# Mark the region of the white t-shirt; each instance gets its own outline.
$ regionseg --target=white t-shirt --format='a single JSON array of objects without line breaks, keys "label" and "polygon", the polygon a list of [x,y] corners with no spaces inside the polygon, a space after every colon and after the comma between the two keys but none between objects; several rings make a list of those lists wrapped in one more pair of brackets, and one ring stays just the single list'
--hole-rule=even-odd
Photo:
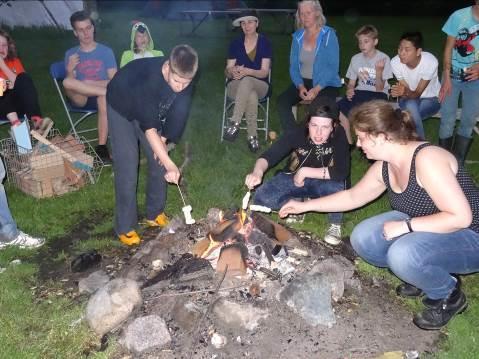
[{"label": "white t-shirt", "polygon": [[440,87],[440,83],[438,77],[438,61],[436,57],[430,53],[422,51],[421,58],[419,63],[413,70],[401,62],[397,54],[391,61],[391,65],[394,76],[399,80],[404,80],[412,91],[416,89],[421,79],[430,81],[428,85],[423,92],[420,97],[425,98],[438,97]]},{"label": "white t-shirt", "polygon": [[148,50],[142,53],[134,53],[134,55],[133,59],[149,58],[154,57],[154,54]]},{"label": "white t-shirt", "polygon": [[383,92],[388,95],[389,86],[388,79],[392,78],[392,73],[389,56],[378,50],[377,49],[375,55],[371,58],[367,58],[363,53],[359,53],[353,56],[347,71],[346,78],[353,80],[357,80],[356,85],[356,89],[359,90],[371,91],[376,92],[376,73],[375,64],[380,60],[385,59],[385,64],[382,76],[382,78],[385,82]]}]

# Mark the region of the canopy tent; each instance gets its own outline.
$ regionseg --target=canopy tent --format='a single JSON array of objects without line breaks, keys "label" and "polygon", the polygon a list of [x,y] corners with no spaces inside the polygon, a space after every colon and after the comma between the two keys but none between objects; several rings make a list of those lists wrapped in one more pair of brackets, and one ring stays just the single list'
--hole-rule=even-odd
[{"label": "canopy tent", "polygon": [[4,26],[13,27],[17,26],[30,27],[52,26],[67,29],[71,29],[69,19],[72,13],[84,9],[83,0],[57,0],[53,1],[35,0],[0,0],[0,25]]}]

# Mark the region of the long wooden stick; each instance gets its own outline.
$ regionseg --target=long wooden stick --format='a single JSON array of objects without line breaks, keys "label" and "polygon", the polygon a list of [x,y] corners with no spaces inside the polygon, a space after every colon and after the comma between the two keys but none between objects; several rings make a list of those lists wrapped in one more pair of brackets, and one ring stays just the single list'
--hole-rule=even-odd
[{"label": "long wooden stick", "polygon": [[30,132],[32,136],[40,142],[48,146],[53,150],[72,163],[73,166],[79,169],[86,171],[90,179],[91,183],[95,183],[92,173],[91,174],[92,167],[86,163],[81,161],[72,155],[51,142],[34,130],[31,130]]}]

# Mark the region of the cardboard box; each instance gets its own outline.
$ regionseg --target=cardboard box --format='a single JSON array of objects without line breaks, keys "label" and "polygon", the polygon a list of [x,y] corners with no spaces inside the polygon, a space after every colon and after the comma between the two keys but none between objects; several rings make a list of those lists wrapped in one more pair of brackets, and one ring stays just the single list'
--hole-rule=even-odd
[{"label": "cardboard box", "polygon": [[17,172],[17,180],[18,188],[25,193],[31,195],[36,198],[41,198],[50,197],[54,195],[51,179],[46,179],[39,181],[34,179],[30,170],[24,170]]}]

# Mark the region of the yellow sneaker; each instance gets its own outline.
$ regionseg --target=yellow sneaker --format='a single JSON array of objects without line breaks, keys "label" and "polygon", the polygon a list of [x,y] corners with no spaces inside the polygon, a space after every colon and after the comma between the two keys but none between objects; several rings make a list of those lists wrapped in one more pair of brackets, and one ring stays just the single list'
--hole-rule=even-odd
[{"label": "yellow sneaker", "polygon": [[124,244],[129,246],[136,245],[140,244],[140,238],[136,231],[133,230],[125,234],[121,234],[119,237],[119,240]]},{"label": "yellow sneaker", "polygon": [[158,227],[163,228],[167,226],[169,222],[169,220],[165,213],[163,212],[157,216],[155,220],[148,220],[148,219],[145,221],[148,226],[151,227]]}]

